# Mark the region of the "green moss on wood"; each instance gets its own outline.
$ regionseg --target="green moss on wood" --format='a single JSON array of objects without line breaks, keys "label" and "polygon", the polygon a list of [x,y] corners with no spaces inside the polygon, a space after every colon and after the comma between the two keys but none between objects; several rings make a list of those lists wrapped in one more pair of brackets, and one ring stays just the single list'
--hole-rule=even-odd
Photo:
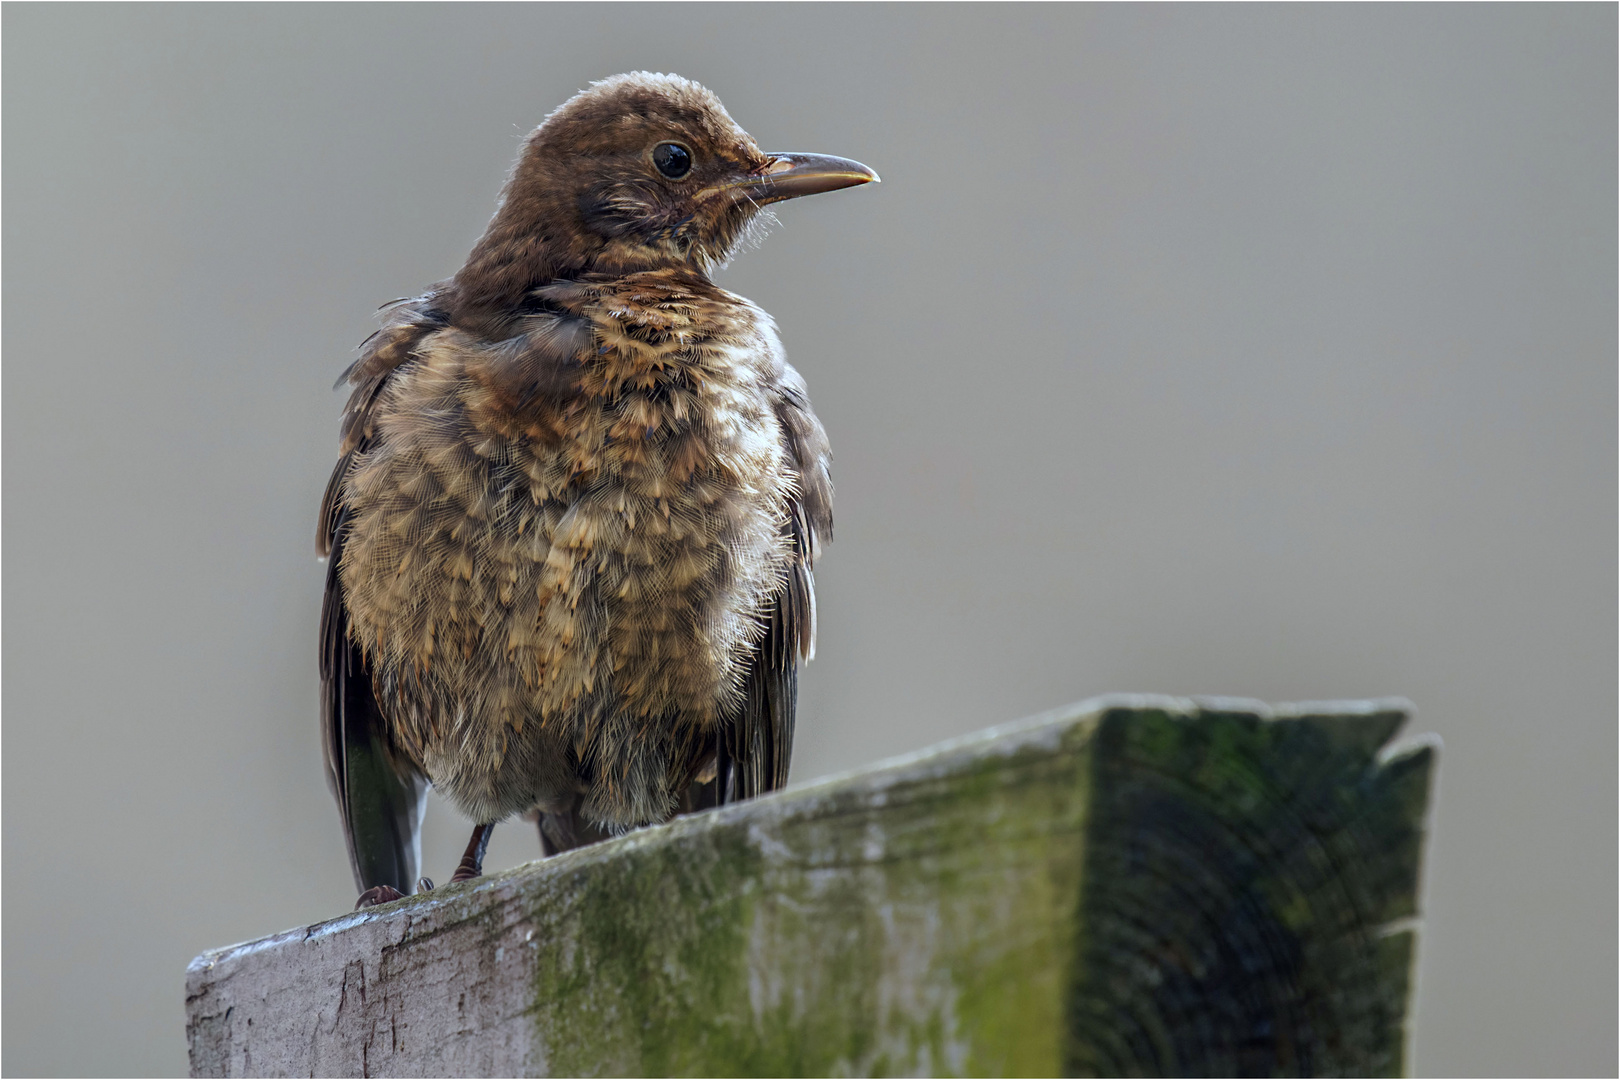
[{"label": "green moss on wood", "polygon": [[1072,925],[1065,917],[1078,884],[1085,745],[1079,738],[1060,751],[970,762],[962,771],[895,786],[879,801],[853,799],[812,816],[786,819],[764,836],[743,827],[692,832],[673,844],[629,850],[579,876],[577,885],[536,895],[532,915],[543,939],[533,994],[546,1071],[565,1073],[788,1075],[1053,1072],[1060,1064],[1061,994]]}]

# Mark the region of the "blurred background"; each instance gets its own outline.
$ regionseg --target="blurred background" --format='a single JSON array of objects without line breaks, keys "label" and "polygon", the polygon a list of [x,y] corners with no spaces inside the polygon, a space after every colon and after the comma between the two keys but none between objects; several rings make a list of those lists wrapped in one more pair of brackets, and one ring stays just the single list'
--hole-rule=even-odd
[{"label": "blurred background", "polygon": [[[1425,887],[1414,1044],[1420,1074],[1606,1075],[1616,1072],[1616,9],[1613,5],[1392,7],[46,6],[11,3],[3,9],[4,231],[3,482],[10,564],[4,656],[4,1073],[46,1075],[183,1074],[183,969],[196,952],[346,912],[354,894],[317,741],[315,509],[333,461],[341,395],[329,390],[382,303],[452,274],[483,227],[522,135],[588,81],[631,68],[675,71],[711,86],[764,147],[854,156],[879,170],[883,185],[784,205],[781,227],[718,278],[773,313],[834,443],[838,528],[820,568],[820,655],[803,676],[796,783],[1105,691],[1235,694],[1272,701],[1405,694],[1445,742]],[[428,872],[448,877],[468,826],[435,804],[425,840]],[[491,869],[538,856],[532,827],[496,830]]]}]

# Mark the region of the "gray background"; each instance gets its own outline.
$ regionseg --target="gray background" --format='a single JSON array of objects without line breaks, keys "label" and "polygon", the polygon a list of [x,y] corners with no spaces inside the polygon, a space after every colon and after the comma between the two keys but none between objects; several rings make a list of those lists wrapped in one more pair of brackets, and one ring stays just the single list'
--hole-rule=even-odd
[{"label": "gray background", "polygon": [[[1421,938],[1415,1064],[1425,1074],[1596,1074],[1616,1071],[1616,7],[1573,7],[107,7],[6,5],[4,13],[4,487],[10,572],[4,651],[5,1073],[181,1073],[183,967],[195,952],[343,912],[353,894],[316,741],[314,509],[334,456],[339,397],[328,389],[379,305],[452,273],[480,230],[523,132],[588,80],[635,67],[677,71],[711,85],[766,148],[838,153],[872,164],[885,183],[784,206],[782,228],[719,278],[775,314],[837,451],[838,533],[821,569],[821,653],[804,678],[796,779],[808,779],[1106,690],[1241,694],[1273,700],[1406,694],[1445,743]],[[428,871],[448,875],[467,826],[436,807],[427,836]],[[537,855],[529,827],[497,831],[493,868]]]}]

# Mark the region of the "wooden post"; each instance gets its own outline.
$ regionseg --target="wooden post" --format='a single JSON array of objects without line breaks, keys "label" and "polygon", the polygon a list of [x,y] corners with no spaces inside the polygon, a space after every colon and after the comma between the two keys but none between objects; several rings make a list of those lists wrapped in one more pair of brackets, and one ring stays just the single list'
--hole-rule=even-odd
[{"label": "wooden post", "polygon": [[1252,701],[1107,697],[806,787],[687,818],[476,881],[198,957],[188,969],[187,1022],[193,1075],[1391,1075],[1404,1070],[1421,844],[1435,750],[1424,742],[1393,752],[1387,744],[1406,716],[1402,701],[1267,707]]}]

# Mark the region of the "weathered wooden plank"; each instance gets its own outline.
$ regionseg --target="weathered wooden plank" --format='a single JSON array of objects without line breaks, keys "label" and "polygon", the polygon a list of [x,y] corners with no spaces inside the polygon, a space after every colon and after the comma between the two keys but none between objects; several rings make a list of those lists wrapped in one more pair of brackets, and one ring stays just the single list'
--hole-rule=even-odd
[{"label": "weathered wooden plank", "polygon": [[194,1075],[1168,1075],[1311,1074],[1386,1075],[1403,1069],[1419,858],[1434,750],[1423,744],[1392,755],[1385,746],[1405,716],[1399,701],[1268,708],[1258,703],[1116,696],[990,731],[854,774],[690,818],[480,880],[199,957],[188,970],[188,1034]]}]

